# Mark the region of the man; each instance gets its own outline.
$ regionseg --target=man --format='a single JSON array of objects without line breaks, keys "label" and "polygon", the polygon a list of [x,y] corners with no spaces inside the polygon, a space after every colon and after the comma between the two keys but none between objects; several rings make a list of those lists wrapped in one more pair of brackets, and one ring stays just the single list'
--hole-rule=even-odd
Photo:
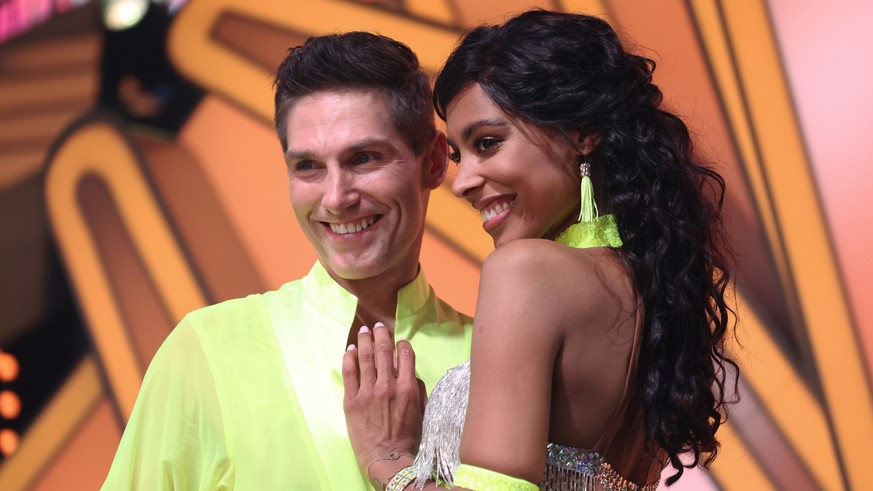
[{"label": "man", "polygon": [[315,37],[291,51],[279,68],[276,80],[276,125],[286,158],[292,206],[302,229],[317,251],[318,262],[306,277],[286,284],[278,290],[218,304],[190,313],[174,330],[153,359],[103,489],[221,489],[368,490],[348,440],[342,406],[341,357],[361,326],[384,322],[397,338],[409,339],[417,354],[417,374],[430,389],[445,371],[468,357],[471,320],[437,299],[417,267],[429,193],[445,179],[446,137],[435,130],[430,104],[431,90],[414,54],[405,45],[367,32]]}]

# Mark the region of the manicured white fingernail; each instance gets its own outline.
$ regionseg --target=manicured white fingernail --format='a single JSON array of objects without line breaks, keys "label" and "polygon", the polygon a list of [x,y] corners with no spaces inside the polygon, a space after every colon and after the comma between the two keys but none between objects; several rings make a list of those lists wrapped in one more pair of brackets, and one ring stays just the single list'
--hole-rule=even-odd
[{"label": "manicured white fingernail", "polygon": [[366,326],[361,326],[359,333],[369,333],[370,331],[368,327]]},{"label": "manicured white fingernail", "polygon": [[347,351],[354,351],[356,348],[357,347],[353,344],[351,344],[347,347]]},{"label": "manicured white fingernail", "polygon": [[385,326],[384,324],[380,322],[376,322],[374,326],[374,330],[376,328],[384,328]]}]

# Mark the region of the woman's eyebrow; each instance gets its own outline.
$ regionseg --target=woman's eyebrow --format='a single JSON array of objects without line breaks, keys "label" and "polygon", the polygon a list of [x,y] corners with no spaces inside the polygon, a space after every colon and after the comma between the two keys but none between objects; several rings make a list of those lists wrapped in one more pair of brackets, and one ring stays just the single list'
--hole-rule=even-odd
[{"label": "woman's eyebrow", "polygon": [[474,121],[466,126],[463,131],[462,134],[464,140],[468,140],[476,130],[480,128],[485,126],[492,127],[509,127],[509,123],[502,119],[484,119],[482,120]]}]

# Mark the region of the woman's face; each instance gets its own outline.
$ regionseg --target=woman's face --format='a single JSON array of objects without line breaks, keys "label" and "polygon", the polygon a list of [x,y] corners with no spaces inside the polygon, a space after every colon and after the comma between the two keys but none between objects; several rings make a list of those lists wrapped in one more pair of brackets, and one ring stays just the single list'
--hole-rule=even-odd
[{"label": "woman's face", "polygon": [[451,158],[457,165],[457,175],[452,186],[453,193],[468,200],[481,214],[485,231],[491,235],[496,248],[518,238],[552,238],[574,221],[578,212],[580,179],[576,152],[566,139],[504,112],[488,97],[478,84],[471,84],[458,93],[447,107],[447,129]]}]

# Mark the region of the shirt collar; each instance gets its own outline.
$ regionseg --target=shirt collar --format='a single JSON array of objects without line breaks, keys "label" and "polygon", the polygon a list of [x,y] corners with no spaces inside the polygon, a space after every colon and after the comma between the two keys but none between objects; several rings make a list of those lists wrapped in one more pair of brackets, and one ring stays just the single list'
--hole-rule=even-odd
[{"label": "shirt collar", "polygon": [[[320,262],[316,262],[304,280],[305,289],[311,302],[319,306],[325,314],[346,326],[351,326],[357,306],[358,298],[346,290],[333,279]],[[396,329],[399,333],[408,332],[413,327],[405,325],[413,321],[416,315],[427,303],[432,294],[432,290],[420,266],[416,278],[398,291],[395,318]]]},{"label": "shirt collar", "polygon": [[304,284],[304,289],[308,302],[316,306],[321,313],[346,326],[350,326],[353,320],[357,306],[357,297],[340,286],[327,272],[320,262],[316,262],[303,280]]},{"label": "shirt collar", "polygon": [[423,270],[419,267],[418,274],[414,280],[401,288],[398,292],[398,298],[396,312],[396,320],[399,321],[403,320],[410,316],[414,315],[425,306],[432,293],[431,287],[428,283]]}]

